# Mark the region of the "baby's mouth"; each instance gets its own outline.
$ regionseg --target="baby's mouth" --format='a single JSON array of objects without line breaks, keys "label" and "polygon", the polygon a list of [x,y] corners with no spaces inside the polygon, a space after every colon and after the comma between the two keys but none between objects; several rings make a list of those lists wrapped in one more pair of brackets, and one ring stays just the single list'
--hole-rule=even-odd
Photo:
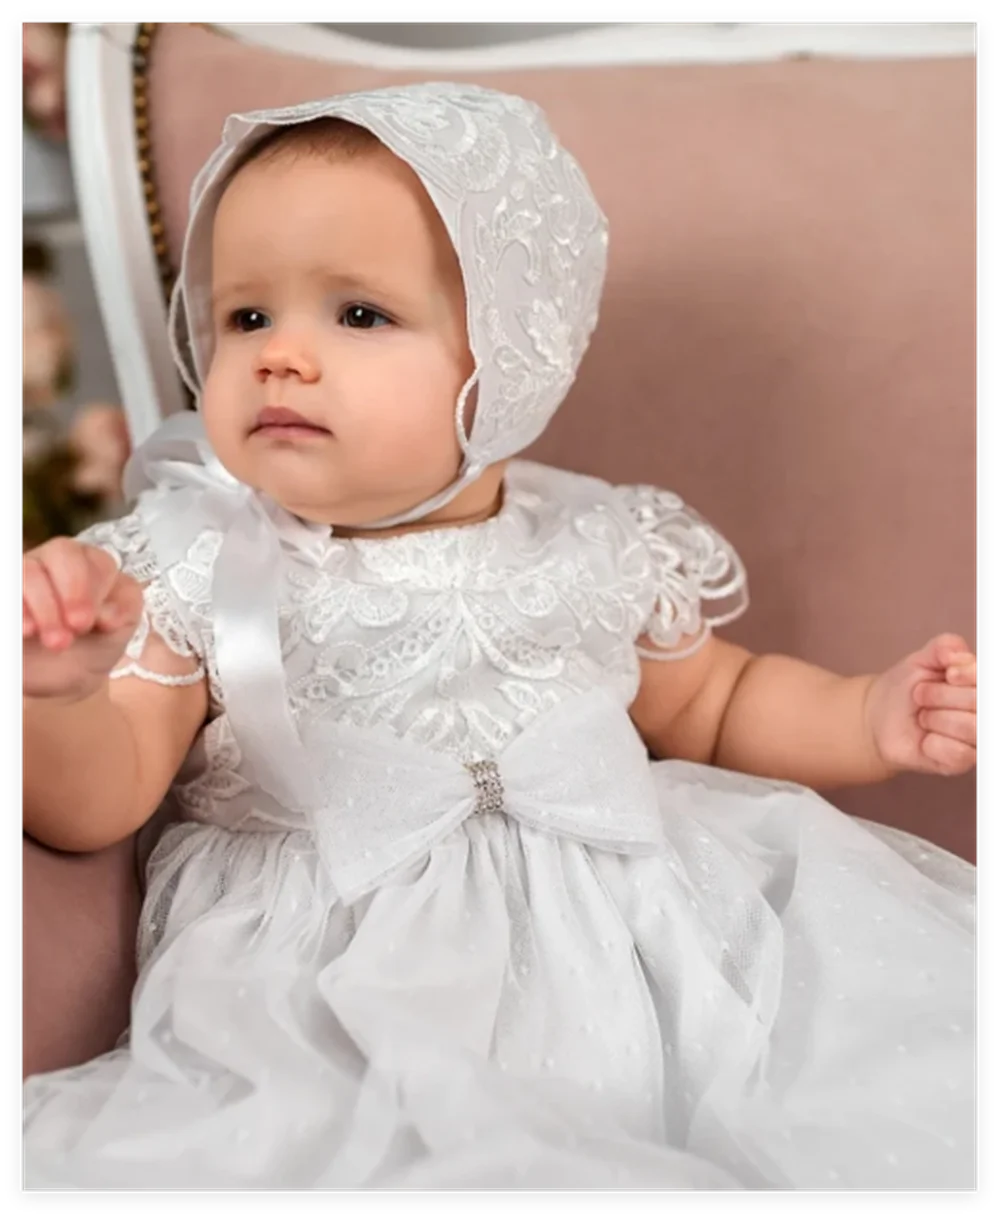
[{"label": "baby's mouth", "polygon": [[263,408],[249,434],[288,438],[318,436],[330,436],[332,432],[328,428],[312,421],[293,410],[283,407],[270,407]]}]

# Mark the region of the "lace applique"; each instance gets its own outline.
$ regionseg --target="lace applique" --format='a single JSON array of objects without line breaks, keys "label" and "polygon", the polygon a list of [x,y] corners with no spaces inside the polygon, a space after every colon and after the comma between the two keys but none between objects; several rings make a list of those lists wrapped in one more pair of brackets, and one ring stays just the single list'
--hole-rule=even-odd
[{"label": "lace applique", "polygon": [[159,577],[159,568],[148,542],[148,538],[137,512],[133,511],[123,517],[95,524],[77,535],[78,542],[100,548],[110,554],[116,561],[120,570],[142,584],[151,583]]},{"label": "lace applique", "polygon": [[405,736],[405,727],[401,724],[405,719],[405,713],[412,700],[412,691],[394,689],[361,698],[340,700],[335,703],[316,704],[310,700],[292,697],[292,711],[297,721],[307,722],[312,718],[328,712],[335,714],[338,721],[356,728],[387,732],[390,737]]},{"label": "lace applique", "polygon": [[[143,612],[135,632],[126,646],[123,660],[111,673],[111,678],[136,677],[165,686],[182,686],[198,683],[205,675],[196,641],[178,610],[177,601],[157,562],[139,513],[135,511],[121,518],[97,524],[78,535],[79,542],[100,548],[115,559],[121,571],[139,582],[143,588]],[[154,635],[175,658],[191,660],[197,664],[191,671],[160,671],[152,669],[143,659]]]},{"label": "lace applique", "polygon": [[482,584],[482,578],[494,581],[500,576],[495,522],[494,518],[478,526],[434,530],[393,539],[355,541],[357,559],[364,570],[380,583],[405,586],[410,589],[438,591]]},{"label": "lace applique", "polygon": [[241,755],[227,718],[224,714],[206,725],[201,736],[205,760],[204,765],[194,778],[175,782],[174,793],[178,803],[189,818],[208,822],[213,821],[219,802],[228,802],[252,789],[253,785],[240,772]]},{"label": "lace applique", "polygon": [[404,591],[391,587],[353,583],[344,577],[322,571],[306,573],[294,570],[289,573],[290,600],[299,609],[296,613],[302,636],[315,645],[323,645],[337,625],[346,617],[361,628],[385,628],[401,622],[407,616],[410,606],[410,598]]},{"label": "lace applique", "polygon": [[169,675],[149,670],[135,662],[129,662],[128,664],[114,668],[108,676],[112,680],[125,677],[137,677],[146,681],[169,687],[194,685],[204,679],[204,670],[200,667],[195,671],[188,674]]},{"label": "lace applique", "polygon": [[515,719],[517,726],[523,729],[539,716],[553,708],[557,705],[561,697],[554,687],[543,684],[537,685],[525,681],[505,680],[498,684],[497,689],[510,706],[516,710],[517,715]]},{"label": "lace applique", "polygon": [[367,637],[359,628],[351,636],[328,645],[318,653],[309,672],[291,685],[292,701],[304,701],[314,712],[345,698],[357,698],[386,691],[416,677],[437,659],[448,636],[454,631],[455,621],[446,601],[434,598],[385,637]]},{"label": "lace applique", "polygon": [[748,605],[746,570],[732,546],[677,495],[649,486],[619,487],[617,493],[639,528],[651,566],[648,572],[656,591],[655,605],[642,630],[657,647],[636,646],[642,656],[658,659],[678,659],[696,652],[714,629],[741,617]]},{"label": "lace applique", "polygon": [[[470,595],[465,603],[465,618],[472,637],[495,670],[506,675],[548,680],[558,678],[564,671],[566,651],[578,640],[575,629],[564,628],[549,635],[530,624],[537,624],[538,619],[519,619],[500,602],[477,600]],[[562,604],[557,600],[545,620],[550,621]]]},{"label": "lace applique", "polygon": [[208,625],[211,621],[211,592],[214,564],[222,545],[223,536],[220,532],[212,530],[203,532],[196,538],[183,559],[174,564],[169,571],[168,578],[172,590],[193,616]]},{"label": "lace applique", "polygon": [[[369,95],[364,99],[371,115],[378,115],[406,146],[419,148],[426,162],[427,175],[456,194],[468,191],[478,193],[497,189],[508,171],[512,160],[511,142],[503,129],[496,121],[482,121],[482,117],[499,118],[522,109],[511,104],[517,100],[480,90],[464,88],[445,89],[435,84],[417,84],[405,90],[387,90]],[[459,146],[441,136],[453,128]],[[453,97],[463,102],[462,109],[454,104]]]},{"label": "lace applique", "polygon": [[463,761],[474,761],[500,754],[517,733],[512,723],[501,715],[493,712],[484,704],[446,696],[442,696],[423,706],[406,732],[407,739],[432,749],[453,754]]},{"label": "lace applique", "polygon": [[[169,588],[168,597],[181,604],[196,629],[202,668],[208,677],[210,717],[222,712],[222,694],[216,659],[212,614],[211,594],[214,565],[222,545],[223,535],[216,529],[206,529],[198,535],[183,557],[172,565],[167,572],[165,580]],[[299,615],[290,608],[282,616],[284,622]],[[294,647],[297,637],[289,635],[286,654]],[[283,635],[293,631],[286,626]]]}]

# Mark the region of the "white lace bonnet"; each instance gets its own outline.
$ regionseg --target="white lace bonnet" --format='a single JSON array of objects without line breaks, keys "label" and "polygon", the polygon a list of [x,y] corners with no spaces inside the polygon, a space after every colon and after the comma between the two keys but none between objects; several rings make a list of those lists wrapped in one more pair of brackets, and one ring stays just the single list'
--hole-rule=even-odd
[{"label": "white lace bonnet", "polygon": [[[366,128],[416,172],[440,214],[456,250],[466,287],[468,336],[476,367],[455,405],[455,423],[464,458],[456,481],[431,499],[403,514],[373,524],[381,527],[418,518],[443,505],[493,463],[522,451],[540,435],[571,386],[596,323],[607,258],[607,223],[576,160],[559,145],[538,106],[521,98],[470,85],[427,83],[345,95],[299,105],[232,116],[225,123],[222,142],[195,179],[179,277],[171,303],[170,326],[174,355],[187,384],[198,397],[212,352],[210,254],[212,221],[219,199],[233,171],[251,147],[274,128],[334,116]],[[465,431],[465,401],[475,385],[478,401],[470,434]]]}]

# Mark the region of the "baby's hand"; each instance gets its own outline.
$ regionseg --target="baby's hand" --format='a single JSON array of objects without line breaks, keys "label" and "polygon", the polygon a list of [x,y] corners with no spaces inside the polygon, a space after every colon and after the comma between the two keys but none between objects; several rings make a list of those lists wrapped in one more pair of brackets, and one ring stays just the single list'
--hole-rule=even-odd
[{"label": "baby's hand", "polygon": [[70,539],[55,538],[23,556],[23,694],[28,697],[56,697],[74,700],[84,699],[96,691],[123,654],[140,618],[143,598],[140,585],[119,571],[113,558],[101,550]]},{"label": "baby's hand", "polygon": [[962,638],[947,634],[939,636],[874,681],[867,700],[868,724],[882,760],[893,769],[949,775],[962,774],[975,766],[977,733],[977,684],[976,659]]}]

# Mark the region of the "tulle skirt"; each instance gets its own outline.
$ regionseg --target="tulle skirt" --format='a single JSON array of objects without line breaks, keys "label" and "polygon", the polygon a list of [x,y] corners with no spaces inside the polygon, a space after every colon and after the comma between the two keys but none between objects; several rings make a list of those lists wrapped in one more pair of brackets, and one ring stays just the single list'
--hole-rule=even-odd
[{"label": "tulle skirt", "polygon": [[471,816],[418,860],[348,906],[338,900],[308,832],[237,832],[189,822],[169,826],[152,854],[138,944],[140,967],[129,1033],[117,1049],[83,1066],[32,1077],[25,1084],[25,1180],[30,1188],[365,1188],[961,1189],[975,1186],[974,868],[914,837],[851,819],[805,789],[677,762],[652,765],[667,844],[659,854],[627,857],[525,826],[502,814]]}]

